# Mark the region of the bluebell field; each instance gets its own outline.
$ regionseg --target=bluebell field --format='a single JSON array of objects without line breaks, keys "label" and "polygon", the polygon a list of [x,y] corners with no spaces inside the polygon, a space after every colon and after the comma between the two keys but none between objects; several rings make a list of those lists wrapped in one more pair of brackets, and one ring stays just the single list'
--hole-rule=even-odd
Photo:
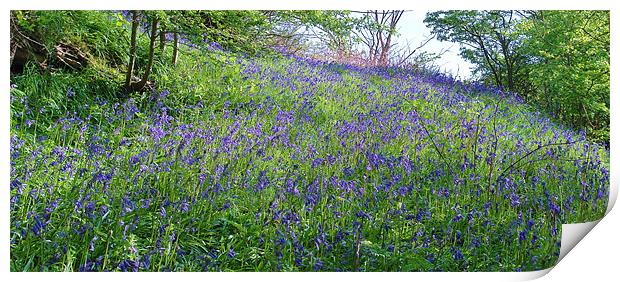
[{"label": "bluebell field", "polygon": [[[365,68],[317,61],[291,56],[249,57],[212,48],[205,51],[194,49],[188,55],[201,60],[180,60],[176,70],[168,70],[157,89],[119,102],[102,98],[48,123],[41,118],[47,109],[39,107],[17,79],[11,90],[10,254],[12,271],[531,271],[551,267],[558,258],[562,224],[597,220],[605,214],[609,190],[609,149],[587,140],[584,135],[556,123],[519,99],[518,95],[482,85],[460,82],[446,76],[396,68]],[[83,93],[69,87],[62,95],[67,104]]]}]

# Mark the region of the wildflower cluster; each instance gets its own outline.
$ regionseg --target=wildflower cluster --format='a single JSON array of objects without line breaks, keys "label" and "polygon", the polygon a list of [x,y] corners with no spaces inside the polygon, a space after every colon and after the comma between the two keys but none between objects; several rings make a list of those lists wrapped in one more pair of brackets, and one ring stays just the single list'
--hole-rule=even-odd
[{"label": "wildflower cluster", "polygon": [[527,107],[517,96],[480,85],[463,83],[444,76],[428,76],[397,68],[362,68],[291,57],[273,58],[249,58],[215,50],[217,57],[195,65],[185,78],[208,77],[219,90],[216,99],[181,105],[174,91],[156,91],[150,98],[112,103],[102,102],[83,113],[68,113],[42,136],[32,134],[28,109],[12,115],[10,208],[11,228],[11,268],[15,270],[128,271],[290,271],[506,271],[543,269],[554,264],[558,256],[561,224],[599,219],[606,209],[609,186],[609,151]]}]

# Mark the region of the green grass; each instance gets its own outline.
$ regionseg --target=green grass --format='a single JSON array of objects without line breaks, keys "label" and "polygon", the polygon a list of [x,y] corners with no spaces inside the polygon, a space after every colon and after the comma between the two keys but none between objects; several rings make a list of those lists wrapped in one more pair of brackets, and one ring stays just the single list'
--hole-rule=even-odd
[{"label": "green grass", "polygon": [[[11,271],[132,270],[131,263],[146,271],[506,271],[543,269],[552,266],[557,259],[561,235],[560,224],[596,220],[604,215],[609,186],[609,151],[579,138],[578,134],[553,123],[524,104],[489,91],[477,92],[459,83],[398,71],[355,71],[344,66],[314,65],[282,56],[244,57],[233,53],[185,49],[176,67],[155,68],[158,91],[133,94],[128,101],[116,100],[112,86],[118,81],[98,82],[77,74],[38,74],[32,71],[12,79],[18,90],[12,90],[11,211]],[[572,140],[573,144],[536,149],[538,144],[561,143]],[[70,100],[65,94],[70,85],[76,93]],[[35,233],[37,220],[47,223]],[[551,211],[551,203],[559,205],[559,213]],[[500,175],[511,179],[508,184],[499,180]],[[502,174],[513,163],[515,169]],[[465,156],[470,163],[463,167]]]}]

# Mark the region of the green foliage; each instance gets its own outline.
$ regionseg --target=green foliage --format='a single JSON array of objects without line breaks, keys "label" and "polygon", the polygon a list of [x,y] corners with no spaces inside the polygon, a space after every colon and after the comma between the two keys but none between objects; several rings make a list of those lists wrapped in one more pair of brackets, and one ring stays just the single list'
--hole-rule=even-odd
[{"label": "green foliage", "polygon": [[101,58],[111,63],[115,66],[122,64],[127,54],[126,31],[118,21],[119,14],[114,12],[100,11],[42,11],[14,11],[12,15],[17,19],[18,24],[26,34],[39,41],[45,46],[47,52],[51,55],[56,45],[60,43],[64,43],[74,45],[90,55],[94,58]]},{"label": "green foliage", "polygon": [[[140,271],[312,271],[320,258],[323,270],[373,271],[499,270],[536,269],[553,265],[558,248],[551,233],[555,223],[548,215],[545,193],[562,204],[568,195],[576,195],[579,181],[599,181],[600,172],[583,173],[567,159],[586,155],[584,162],[600,162],[603,170],[608,168],[608,152],[595,145],[588,147],[581,142],[551,152],[551,159],[538,154],[520,164],[522,173],[515,173],[516,189],[490,190],[486,181],[499,175],[481,176],[492,169],[487,158],[494,138],[492,117],[495,110],[500,134],[497,164],[506,166],[528,148],[575,135],[527,111],[527,106],[482,93],[462,94],[458,85],[359,72],[345,67],[313,66],[287,57],[245,57],[232,53],[184,48],[177,68],[156,68],[157,92],[137,94],[120,104],[90,100],[95,89],[76,91],[76,96],[63,100],[65,84],[76,83],[58,73],[38,80],[65,81],[43,89],[55,89],[54,96],[67,105],[68,119],[55,119],[34,137],[24,118],[24,110],[46,105],[44,93],[35,93],[37,73],[27,72],[12,94],[13,177],[24,183],[18,202],[11,205],[11,269],[15,271],[74,271],[85,269],[119,271],[123,261],[141,262]],[[598,219],[605,211],[603,200],[587,201],[575,197],[572,214],[566,209],[566,223]],[[446,169],[426,133],[418,127],[422,121],[454,170],[430,179],[435,170]],[[386,160],[411,159],[411,173],[399,162],[392,166],[369,163],[369,153],[381,154]],[[33,215],[45,214],[53,206],[49,221],[39,235],[33,235],[36,224]],[[305,196],[316,179],[318,184],[316,204],[311,206]],[[517,232],[523,230],[528,219],[534,220],[527,238],[520,243]],[[257,189],[261,172],[271,180],[264,190]],[[37,127],[51,117],[26,115]],[[351,189],[331,184],[331,177],[354,184]],[[509,195],[523,198],[523,206],[512,206]],[[160,141],[152,138],[159,125],[166,133]],[[314,161],[325,156],[337,156],[332,164]],[[532,183],[534,175],[546,181],[547,188]],[[455,259],[454,248],[462,249],[464,259]],[[70,108],[87,117],[75,120]],[[465,157],[478,164],[460,166]],[[567,176],[566,182],[557,180],[555,173]],[[371,215],[367,218],[355,214],[360,210]],[[299,255],[295,250],[299,245],[306,250]],[[290,122],[278,119],[290,113]],[[331,244],[329,250],[316,240]],[[295,188],[299,194],[283,191]],[[94,153],[99,147],[107,153]],[[109,180],[99,179],[109,173]],[[35,138],[45,134],[46,140]]]},{"label": "green foliage", "polygon": [[[40,72],[33,64],[29,64],[23,73],[12,77],[11,82],[17,87],[11,90],[11,112],[12,120],[23,122],[29,120],[37,121],[32,128],[33,132],[46,132],[47,128],[60,118],[73,114],[81,118],[86,118],[90,110],[86,111],[88,105],[106,102],[114,102],[122,78],[120,74],[109,69],[100,70],[94,67],[90,67],[78,73],[68,71]],[[105,73],[104,70],[113,71]]]},{"label": "green foliage", "polygon": [[529,81],[535,89],[531,99],[560,119],[566,121],[579,128],[585,128],[590,137],[601,142],[609,142],[610,102],[610,87],[609,58],[610,39],[609,34],[609,11],[542,11],[521,25],[522,31],[528,35],[524,48],[529,57],[529,63],[527,67]]},{"label": "green foliage", "polygon": [[476,66],[475,72],[482,81],[489,82],[509,90],[517,92],[528,101],[540,107],[552,116],[578,129],[584,129],[592,140],[605,143],[609,143],[609,11],[439,11],[427,14],[425,21],[439,39],[459,43],[461,47],[461,55]]},{"label": "green foliage", "polygon": [[289,36],[302,29],[309,29],[314,31],[318,40],[322,41],[324,45],[333,50],[346,48],[350,47],[351,41],[349,40],[353,30],[361,25],[361,19],[353,17],[349,11],[327,10],[303,10],[301,11],[268,11],[266,13],[273,25],[275,33],[280,36]]},{"label": "green foliage", "polygon": [[[246,56],[205,46],[212,41],[244,53],[258,52],[268,44],[260,41],[265,32],[287,23],[323,28],[341,37],[350,26],[346,14],[336,11],[291,12],[223,11],[148,11],[143,14],[142,29],[137,39],[137,68],[147,65],[149,51],[148,20],[158,19],[162,32],[182,34],[191,47],[181,46],[178,65],[171,66],[172,48],[157,51],[154,59],[151,91],[133,93],[125,100],[117,97],[125,69],[114,62],[127,60],[129,26],[122,13],[89,11],[15,12],[20,27],[50,46],[69,38],[72,45],[87,46],[93,61],[80,71],[49,68],[40,70],[31,62],[22,74],[12,74],[11,107],[11,271],[122,270],[126,262],[140,263],[139,269],[153,271],[359,270],[420,271],[449,270],[530,270],[553,265],[558,248],[556,223],[599,220],[606,208],[609,151],[579,139],[559,150],[551,146],[522,160],[511,174],[516,186],[499,189],[502,169],[541,144],[578,138],[575,133],[530,112],[529,106],[466,89],[466,85],[425,77],[414,78],[395,69],[361,71],[344,66],[317,64],[277,55]],[[535,219],[522,241],[517,233],[529,218]],[[557,203],[563,211],[551,217],[550,203]],[[262,176],[271,181],[258,189]],[[333,176],[340,184],[329,184]]]},{"label": "green foliage", "polygon": [[243,51],[247,53],[255,53],[264,47],[260,40],[263,36],[264,32],[269,29],[269,24],[263,13],[259,11],[252,11],[244,10],[242,11],[167,11],[166,13],[168,22],[163,23],[167,30],[177,31],[191,41],[197,44],[208,42],[216,42],[227,49],[239,51]]},{"label": "green foliage", "polygon": [[439,40],[455,42],[461,44],[461,55],[476,66],[474,73],[504,89],[512,91],[517,89],[517,80],[523,64],[523,56],[519,49],[522,38],[516,30],[520,15],[513,11],[438,11],[427,14],[425,21]]},{"label": "green foliage", "polygon": [[[89,115],[83,106],[87,105],[114,101],[122,81],[122,69],[118,68],[123,65],[127,54],[126,33],[120,13],[103,11],[13,11],[11,15],[17,24],[18,31],[28,37],[35,46],[43,45],[44,59],[50,63],[43,69],[33,61],[27,61],[22,72],[11,74],[11,83],[17,86],[11,90],[11,114],[13,120],[25,121],[29,120],[37,122],[27,127],[34,133],[43,133],[58,119],[74,113],[79,118],[85,118]],[[87,61],[80,70],[60,68],[54,57],[58,44],[64,44],[78,49],[85,54]]]},{"label": "green foliage", "polygon": [[166,31],[179,33],[195,44],[201,44],[205,42],[216,42],[226,49],[236,51],[241,51],[248,54],[262,53],[278,38],[292,36],[289,32],[304,29],[316,29],[327,44],[340,44],[349,34],[354,22],[353,18],[345,11],[248,11],[250,10],[236,11],[220,10],[216,11],[165,11],[161,19]]}]

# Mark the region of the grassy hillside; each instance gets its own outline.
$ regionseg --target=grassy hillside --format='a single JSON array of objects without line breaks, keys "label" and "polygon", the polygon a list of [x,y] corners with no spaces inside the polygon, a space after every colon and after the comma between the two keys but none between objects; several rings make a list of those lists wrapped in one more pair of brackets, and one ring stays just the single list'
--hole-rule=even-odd
[{"label": "grassy hillside", "polygon": [[[11,103],[11,270],[134,271],[511,271],[543,269],[555,264],[559,251],[560,224],[601,219],[606,208],[609,188],[609,151],[556,124],[523,103],[492,88],[456,82],[447,77],[419,74],[400,69],[364,69],[283,56],[248,57],[211,48],[204,50],[185,48],[176,68],[156,69],[157,89],[122,100],[108,96],[97,97],[93,84],[83,83],[69,89],[74,79],[27,73],[12,78]],[[52,96],[53,104],[39,99]],[[34,95],[43,88],[50,92]]]}]

